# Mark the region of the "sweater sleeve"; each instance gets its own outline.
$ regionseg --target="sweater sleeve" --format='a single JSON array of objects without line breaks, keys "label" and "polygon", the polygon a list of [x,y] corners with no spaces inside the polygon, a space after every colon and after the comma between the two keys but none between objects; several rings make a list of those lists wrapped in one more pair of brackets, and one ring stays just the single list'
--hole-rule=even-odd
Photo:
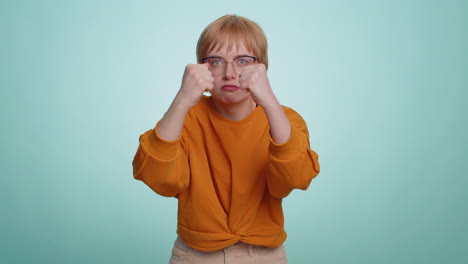
[{"label": "sweater sleeve", "polygon": [[320,170],[317,153],[310,149],[308,129],[305,122],[299,114],[290,108],[285,108],[285,112],[291,124],[291,135],[287,142],[280,144],[276,144],[270,137],[269,158],[268,173],[267,180],[270,193],[274,196],[281,199],[285,197],[294,189],[299,189],[306,190],[310,184],[313,178],[317,176]]},{"label": "sweater sleeve", "polygon": [[158,194],[168,197],[175,197],[184,189],[189,185],[189,169],[187,157],[184,151],[184,146],[182,138],[172,141],[166,141],[160,138],[157,134],[157,125],[156,128],[149,130],[139,137],[140,143],[132,163],[133,167],[133,174],[135,179],[142,181]]}]

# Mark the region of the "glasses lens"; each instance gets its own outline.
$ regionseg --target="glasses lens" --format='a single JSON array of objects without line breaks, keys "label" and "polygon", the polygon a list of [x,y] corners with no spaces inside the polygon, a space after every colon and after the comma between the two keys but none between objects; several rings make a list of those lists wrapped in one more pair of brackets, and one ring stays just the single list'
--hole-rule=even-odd
[{"label": "glasses lens", "polygon": [[204,63],[208,63],[209,64],[209,68],[212,72],[215,75],[220,73],[223,71],[224,65],[225,63],[223,59],[219,58],[208,58],[204,60]]},{"label": "glasses lens", "polygon": [[[227,63],[231,62],[227,62],[223,59],[218,57],[209,57],[204,59],[203,58],[203,63],[208,63],[210,71],[215,75],[221,74],[225,69]],[[233,68],[236,73],[240,74],[245,66],[248,66],[256,63],[256,57],[245,56],[241,56],[234,59],[232,63]]]},{"label": "glasses lens", "polygon": [[247,66],[251,65],[255,63],[255,58],[246,56],[244,57],[239,57],[234,60],[234,63],[235,69],[237,73],[241,73],[244,67]]}]

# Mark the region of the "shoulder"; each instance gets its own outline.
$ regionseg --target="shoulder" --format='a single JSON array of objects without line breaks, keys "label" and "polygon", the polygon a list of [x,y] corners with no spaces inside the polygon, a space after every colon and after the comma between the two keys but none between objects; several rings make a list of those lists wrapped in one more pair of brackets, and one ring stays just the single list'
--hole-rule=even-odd
[{"label": "shoulder", "polygon": [[187,114],[187,119],[197,119],[207,114],[210,110],[209,101],[209,97],[205,96],[202,96],[197,104],[190,109]]},{"label": "shoulder", "polygon": [[287,117],[290,122],[291,126],[294,131],[299,131],[308,138],[309,133],[307,125],[305,121],[301,115],[290,107],[284,106],[282,105],[284,111]]},{"label": "shoulder", "polygon": [[287,106],[281,105],[286,115],[290,121],[291,122],[296,122],[305,123],[305,122],[301,115],[293,109]]},{"label": "shoulder", "polygon": [[195,113],[204,112],[208,112],[210,109],[210,97],[203,95],[195,106],[192,107],[189,112],[197,112]]},{"label": "shoulder", "polygon": [[192,107],[187,113],[185,117],[183,126],[182,137],[183,141],[188,145],[192,144],[196,139],[200,139],[203,135],[202,131],[204,126],[205,128],[209,122],[209,107],[207,99],[204,97],[202,97],[197,104]]}]

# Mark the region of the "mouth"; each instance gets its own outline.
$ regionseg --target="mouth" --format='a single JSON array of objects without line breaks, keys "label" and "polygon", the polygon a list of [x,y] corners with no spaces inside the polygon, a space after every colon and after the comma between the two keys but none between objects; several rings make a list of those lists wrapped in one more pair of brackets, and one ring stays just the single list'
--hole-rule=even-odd
[{"label": "mouth", "polygon": [[221,87],[221,90],[229,92],[233,92],[239,90],[239,87],[234,85],[225,85]]}]

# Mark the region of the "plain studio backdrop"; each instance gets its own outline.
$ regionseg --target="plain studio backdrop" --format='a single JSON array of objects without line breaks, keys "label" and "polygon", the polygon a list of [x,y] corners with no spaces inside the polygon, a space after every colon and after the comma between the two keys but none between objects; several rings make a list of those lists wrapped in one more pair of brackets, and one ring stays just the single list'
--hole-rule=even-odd
[{"label": "plain studio backdrop", "polygon": [[212,21],[226,14],[237,14],[255,20],[264,30],[269,42],[269,80],[280,102],[298,111],[309,125],[311,147],[319,154],[322,171],[307,191],[294,191],[283,201],[288,239],[285,244],[291,263],[468,263],[467,157],[468,19],[468,1],[379,0],[357,1],[113,1],[109,0],[45,1],[10,0],[0,3],[1,72],[0,251],[0,263],[167,263],[176,234],[177,199],[160,197],[132,175],[132,163],[140,135],[153,127],[165,112],[180,86],[185,65],[196,62],[195,49],[199,34]]}]

